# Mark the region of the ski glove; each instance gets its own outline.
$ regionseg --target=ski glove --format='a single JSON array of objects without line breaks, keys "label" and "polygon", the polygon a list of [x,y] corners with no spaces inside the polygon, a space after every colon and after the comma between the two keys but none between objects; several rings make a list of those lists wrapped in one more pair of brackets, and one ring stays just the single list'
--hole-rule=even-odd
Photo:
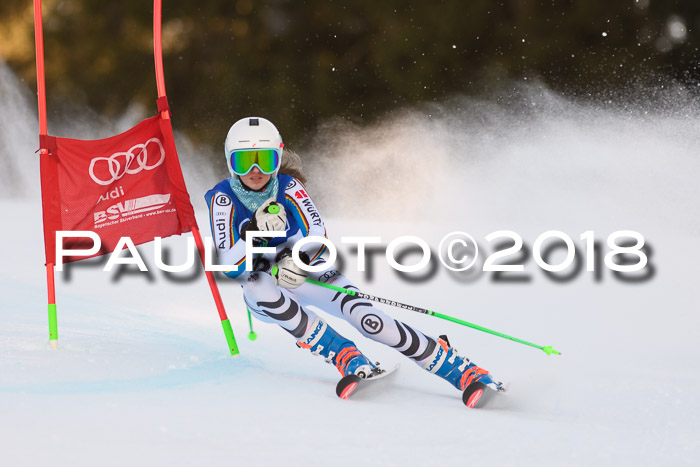
[{"label": "ski glove", "polygon": [[[284,207],[277,203],[274,198],[270,198],[257,209],[254,214],[252,219],[241,229],[241,235],[247,242],[247,231],[285,231],[287,222],[286,217],[286,213]],[[258,237],[258,243],[271,240],[273,238],[262,238]]]},{"label": "ski glove", "polygon": [[[289,289],[293,289],[302,285],[306,281],[307,273],[293,262],[291,249],[285,248],[275,258],[276,265],[273,267],[271,272],[276,285]],[[302,262],[308,265],[310,262],[308,255],[304,252],[300,251],[299,256]]]}]

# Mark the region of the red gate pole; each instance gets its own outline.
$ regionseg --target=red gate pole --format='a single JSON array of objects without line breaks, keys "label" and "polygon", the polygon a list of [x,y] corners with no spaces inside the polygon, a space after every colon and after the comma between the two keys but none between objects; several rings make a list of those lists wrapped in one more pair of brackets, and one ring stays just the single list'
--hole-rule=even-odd
[{"label": "red gate pole", "polygon": [[[205,273],[216,305],[231,355],[237,355],[239,351],[231,325],[226,313],[213,273],[206,270],[205,251],[202,239],[196,224],[190,227],[199,253],[200,259],[205,269]],[[166,96],[164,78],[162,55],[161,18],[162,4],[162,0],[154,0],[154,20],[153,24],[154,38],[154,54],[158,97],[162,98]],[[161,117],[165,120],[170,120],[170,112],[166,109],[161,112]]]},{"label": "red gate pole", "polygon": [[[37,87],[39,119],[40,137],[40,158],[48,157],[48,150],[45,146],[44,139],[47,135],[47,121],[44,60],[43,34],[42,13],[41,0],[34,0],[35,49],[36,53]],[[46,263],[47,279],[48,301],[49,329],[50,333],[49,340],[52,348],[57,349],[58,345],[57,318],[55,298],[54,267],[53,263]]]}]

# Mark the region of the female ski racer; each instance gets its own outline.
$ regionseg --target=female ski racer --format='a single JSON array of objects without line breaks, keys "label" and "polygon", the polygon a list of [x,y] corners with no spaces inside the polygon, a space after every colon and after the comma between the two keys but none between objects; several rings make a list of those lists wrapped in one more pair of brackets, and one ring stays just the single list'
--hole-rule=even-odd
[{"label": "female ski racer", "polygon": [[[319,272],[308,273],[293,262],[291,249],[297,241],[308,236],[326,236],[325,224],[305,187],[298,156],[284,149],[282,138],[274,125],[262,117],[249,117],[237,121],[230,129],[225,141],[225,154],[231,177],[220,182],[204,196],[209,206],[211,227],[220,263],[238,267],[224,274],[241,283],[245,302],[252,313],[263,321],[276,323],[292,335],[299,346],[335,365],[343,376],[356,375],[362,378],[370,378],[384,372],[356,348],[353,342],[339,334],[323,319],[307,307],[313,306],[350,323],[364,336],[396,349],[424,369],[446,380],[466,395],[466,387],[475,388],[464,402],[471,407],[477,404],[485,387],[501,391],[501,383],[493,381],[488,372],[457,353],[444,338],[431,337],[408,325],[392,318],[366,300],[305,282],[306,277],[352,290],[358,290],[349,279],[331,267]],[[246,272],[246,241],[263,242],[258,237],[247,239],[247,233],[253,231],[283,231],[286,236],[266,238],[268,246],[276,246],[276,254],[259,255],[251,272]],[[307,243],[301,247],[299,256],[305,264],[315,266],[326,262],[322,256],[325,247],[318,243]],[[346,398],[356,388],[355,384],[348,386],[339,397]]]}]

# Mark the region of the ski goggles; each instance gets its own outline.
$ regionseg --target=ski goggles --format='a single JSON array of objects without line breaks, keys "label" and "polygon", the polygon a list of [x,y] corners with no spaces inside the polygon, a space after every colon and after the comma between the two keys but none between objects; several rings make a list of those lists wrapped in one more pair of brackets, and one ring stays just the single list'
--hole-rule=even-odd
[{"label": "ski goggles", "polygon": [[244,150],[238,150],[232,151],[229,157],[232,170],[235,174],[240,176],[245,175],[251,171],[253,167],[257,167],[262,173],[268,175],[273,173],[278,169],[280,160],[278,151],[273,149],[248,149]]}]

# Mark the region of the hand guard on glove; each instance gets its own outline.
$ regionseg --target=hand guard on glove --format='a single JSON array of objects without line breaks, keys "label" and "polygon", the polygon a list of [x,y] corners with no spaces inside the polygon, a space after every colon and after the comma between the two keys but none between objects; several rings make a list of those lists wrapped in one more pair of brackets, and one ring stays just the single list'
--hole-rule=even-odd
[{"label": "hand guard on glove", "polygon": [[[273,267],[271,272],[276,285],[289,289],[293,289],[302,285],[306,280],[308,273],[296,265],[293,260],[291,249],[286,248],[278,254],[275,259],[276,265]],[[301,261],[308,265],[310,262],[308,255],[300,250],[299,255]]]},{"label": "hand guard on glove", "polygon": [[[286,217],[286,212],[283,206],[279,205],[274,198],[270,198],[257,209],[254,214],[252,219],[242,228],[241,233],[242,237],[247,241],[247,233],[250,231],[285,231],[287,222]],[[267,241],[272,240],[259,237],[257,237],[258,242]]]}]

